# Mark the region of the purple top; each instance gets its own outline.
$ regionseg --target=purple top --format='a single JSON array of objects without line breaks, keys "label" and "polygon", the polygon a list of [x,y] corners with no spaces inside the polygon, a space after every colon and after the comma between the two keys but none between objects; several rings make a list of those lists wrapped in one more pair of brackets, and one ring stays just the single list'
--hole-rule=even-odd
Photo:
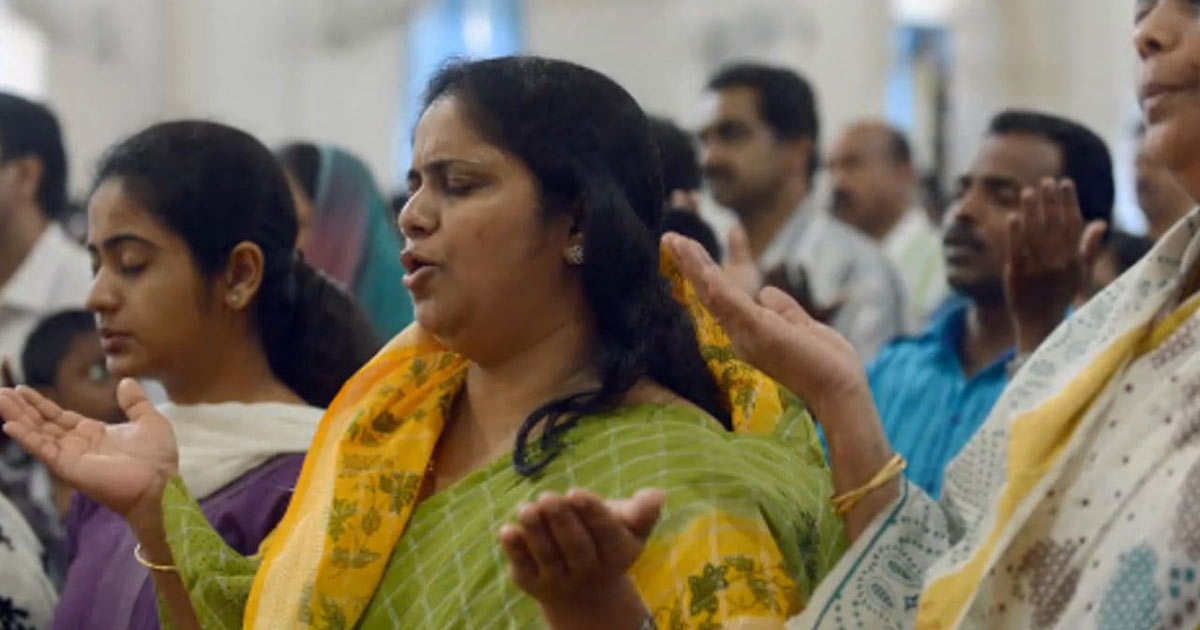
[{"label": "purple top", "polygon": [[[68,570],[66,583],[55,612],[53,630],[160,630],[153,582],[148,570],[137,563],[133,554],[136,540],[123,518],[77,493],[66,518],[68,541]],[[260,543],[284,515],[304,460],[304,453],[278,456],[250,472],[198,503],[209,521],[231,547],[245,555],[256,554]]]}]

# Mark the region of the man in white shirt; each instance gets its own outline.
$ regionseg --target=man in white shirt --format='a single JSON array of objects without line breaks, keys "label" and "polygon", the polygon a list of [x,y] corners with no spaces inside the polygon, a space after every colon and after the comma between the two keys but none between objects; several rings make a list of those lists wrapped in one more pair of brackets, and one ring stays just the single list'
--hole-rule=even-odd
[{"label": "man in white shirt", "polygon": [[56,221],[67,207],[65,154],[57,119],[46,107],[11,94],[0,93],[0,360],[6,361],[19,380],[19,360],[27,335],[43,317],[66,308],[82,308],[90,285],[90,261],[83,248],[71,241]]},{"label": "man in white shirt", "polygon": [[819,120],[814,96],[809,84],[792,70],[755,64],[738,64],[722,69],[709,81],[704,120],[699,131],[704,175],[714,201],[736,213],[745,229],[749,251],[770,283],[780,285],[849,339],[865,361],[870,359],[881,346],[902,332],[903,296],[898,275],[876,243],[853,228],[827,215],[808,201],[818,164]]},{"label": "man in white shirt", "polygon": [[904,320],[905,332],[913,334],[923,331],[930,315],[947,296],[940,232],[923,209],[915,206],[918,182],[908,141],[901,132],[882,122],[863,121],[852,125],[844,131],[829,154],[827,162],[832,181],[832,214],[877,241],[895,266],[904,285],[906,307]]}]

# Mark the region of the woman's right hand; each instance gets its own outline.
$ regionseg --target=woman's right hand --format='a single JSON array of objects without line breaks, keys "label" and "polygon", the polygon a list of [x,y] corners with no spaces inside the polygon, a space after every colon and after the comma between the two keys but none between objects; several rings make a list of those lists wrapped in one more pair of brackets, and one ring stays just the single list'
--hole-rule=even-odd
[{"label": "woman's right hand", "polygon": [[[723,327],[739,356],[806,401],[825,431],[836,494],[844,494],[865,485],[885,466],[893,454],[881,424],[860,359],[849,342],[830,327],[812,318],[793,298],[771,286],[761,291],[757,301],[738,287],[707,254],[698,243],[670,233],[663,240],[674,255],[682,273],[693,284],[698,297]],[[892,483],[868,495],[844,515],[848,535],[854,540],[898,494],[899,485]]]},{"label": "woman's right hand", "polygon": [[759,292],[757,301],[708,256],[700,244],[675,234],[668,234],[662,239],[674,256],[681,271],[693,285],[699,299],[720,323],[730,338],[738,355],[809,403],[817,414],[848,397],[871,397],[861,361],[851,344],[833,329],[810,316],[796,300],[777,288],[768,287]]},{"label": "woman's right hand", "polygon": [[4,419],[3,431],[49,468],[51,472],[78,490],[124,517],[137,529],[137,519],[159,519],[162,491],[171,477],[178,474],[178,452],[175,439],[168,421],[148,401],[141,386],[133,379],[124,379],[118,387],[117,398],[128,419],[129,423],[112,425],[66,411],[28,387],[0,390],[0,417]]}]

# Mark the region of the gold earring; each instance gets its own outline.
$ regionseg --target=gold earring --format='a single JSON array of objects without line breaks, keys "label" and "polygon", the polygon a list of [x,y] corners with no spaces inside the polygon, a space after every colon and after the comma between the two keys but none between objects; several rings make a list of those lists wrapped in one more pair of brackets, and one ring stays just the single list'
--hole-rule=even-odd
[{"label": "gold earring", "polygon": [[568,247],[565,255],[567,263],[572,266],[580,266],[584,264],[585,258],[584,247],[579,244],[575,244]]}]

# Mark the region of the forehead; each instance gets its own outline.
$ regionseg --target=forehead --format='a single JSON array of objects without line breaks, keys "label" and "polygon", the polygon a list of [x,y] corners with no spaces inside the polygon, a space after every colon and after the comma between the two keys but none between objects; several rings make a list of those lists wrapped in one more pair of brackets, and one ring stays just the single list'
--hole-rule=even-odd
[{"label": "forehead", "polygon": [[760,98],[757,90],[749,86],[732,86],[706,92],[702,102],[702,124],[709,125],[725,122],[739,122],[748,123],[761,121],[760,108]]},{"label": "forehead", "polygon": [[855,126],[844,132],[832,150],[833,154],[882,154],[889,150],[889,134],[881,128],[873,126]]},{"label": "forehead", "polygon": [[129,191],[127,185],[117,178],[110,178],[101,183],[89,200],[87,209],[88,223],[88,240],[96,244],[115,233],[130,233],[139,235],[151,240],[160,241],[165,240],[170,234],[137,197]]},{"label": "forehead", "polygon": [[443,96],[434,101],[423,113],[415,130],[413,144],[413,167],[417,169],[427,163],[449,160],[483,163],[503,161],[505,153],[487,141],[478,131],[465,112],[459,100],[452,96]]},{"label": "forehead", "polygon": [[994,176],[1017,180],[1024,185],[1034,185],[1047,177],[1059,177],[1063,175],[1062,154],[1060,148],[1049,140],[1036,135],[1024,133],[1008,133],[988,135],[973,163],[972,172],[978,175]]}]

